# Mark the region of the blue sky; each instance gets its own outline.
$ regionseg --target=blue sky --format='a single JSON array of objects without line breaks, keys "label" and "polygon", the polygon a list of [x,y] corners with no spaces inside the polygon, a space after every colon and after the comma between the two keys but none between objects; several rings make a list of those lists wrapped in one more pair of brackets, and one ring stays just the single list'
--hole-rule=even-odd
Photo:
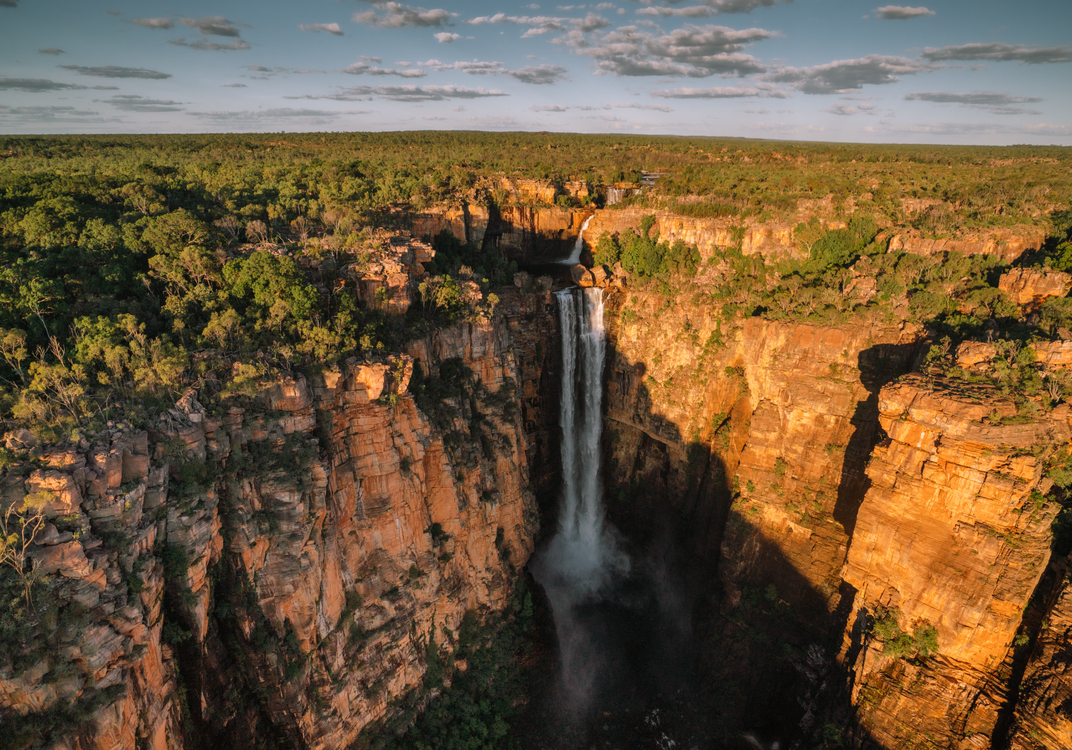
[{"label": "blue sky", "polygon": [[698,135],[861,142],[1072,145],[1072,3],[1052,0],[932,0],[923,5],[893,5],[855,0],[621,0],[585,4],[433,2],[426,5],[350,0],[310,0],[300,3],[255,3],[244,0],[188,1],[0,0],[0,133],[56,133],[412,130],[417,129],[523,130]]}]

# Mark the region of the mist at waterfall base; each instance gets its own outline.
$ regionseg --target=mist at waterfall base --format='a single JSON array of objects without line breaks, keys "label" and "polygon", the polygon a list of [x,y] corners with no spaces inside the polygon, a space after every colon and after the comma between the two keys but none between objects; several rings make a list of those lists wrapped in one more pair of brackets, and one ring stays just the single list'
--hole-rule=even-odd
[{"label": "mist at waterfall base", "polygon": [[[544,591],[552,611],[557,649],[557,669],[537,707],[545,731],[554,735],[553,747],[587,747],[592,733],[613,733],[618,747],[652,747],[652,742],[670,741],[675,730],[667,725],[671,703],[687,701],[695,664],[691,642],[689,608],[673,575],[672,546],[665,535],[664,544],[637,550],[605,521],[601,478],[602,376],[606,344],[603,330],[601,289],[571,289],[556,293],[562,337],[561,453],[563,484],[556,534],[534,557],[529,569]],[[695,740],[696,726],[676,730]],[[685,735],[672,740],[680,747]]]}]

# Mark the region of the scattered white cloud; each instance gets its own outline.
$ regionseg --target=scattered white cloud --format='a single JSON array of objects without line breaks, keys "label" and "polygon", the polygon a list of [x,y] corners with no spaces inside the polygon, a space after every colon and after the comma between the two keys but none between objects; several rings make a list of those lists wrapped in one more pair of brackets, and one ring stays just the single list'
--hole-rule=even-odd
[{"label": "scattered white cloud", "polygon": [[78,126],[109,122],[118,122],[117,118],[112,117],[108,118],[102,117],[99,112],[91,110],[81,110],[71,106],[57,105],[35,106],[10,106],[0,105],[0,125],[16,126],[20,128],[46,126],[52,127],[62,124],[72,124]]},{"label": "scattered white cloud", "polygon": [[596,62],[598,73],[622,76],[707,77],[712,75],[737,76],[766,72],[766,68],[758,59],[742,51],[755,42],[779,36],[777,32],[756,28],[737,30],[721,26],[687,24],[666,34],[659,31],[643,31],[636,26],[625,26],[601,35],[591,42],[576,34],[568,35],[556,41],[574,48],[575,53],[591,56]]},{"label": "scattered white cloud", "polygon": [[602,111],[614,109],[631,109],[651,111],[670,112],[675,111],[670,107],[665,105],[645,104],[629,102],[631,103],[612,103],[600,105],[533,105],[529,110],[539,112],[564,112],[571,109],[582,111]]},{"label": "scattered white cloud", "polygon": [[233,42],[227,43],[212,42],[204,39],[198,39],[192,42],[187,42],[184,37],[176,40],[171,40],[167,43],[177,46],[180,46],[198,50],[219,51],[228,51],[247,50],[252,47],[249,43],[241,39],[237,39]]},{"label": "scattered white cloud", "polygon": [[589,13],[583,18],[540,16],[514,16],[503,13],[498,13],[491,16],[479,16],[464,22],[471,25],[498,24],[511,24],[529,26],[528,30],[523,34],[521,38],[529,38],[551,32],[558,32],[573,30],[579,33],[585,33],[609,27],[610,21],[596,13]]},{"label": "scattered white cloud", "polygon": [[[770,7],[775,5],[778,0],[706,0],[699,5],[689,6],[679,8],[649,5],[637,11],[637,15],[692,18],[710,17],[723,14],[747,14],[759,7]],[[794,0],[781,0],[786,3],[792,3]],[[669,4],[676,4],[671,0]]]},{"label": "scattered white cloud", "polygon": [[1006,135],[1017,136],[1072,136],[1072,125],[1061,125],[1049,123],[1041,123],[1018,125],[1009,125],[1000,123],[956,122],[943,122],[916,124],[894,124],[882,122],[887,133],[938,136]]},{"label": "scattered white cloud", "polygon": [[305,31],[309,31],[318,32],[322,31],[337,36],[343,36],[344,34],[338,23],[314,23],[312,24],[300,24],[298,28]]},{"label": "scattered white cloud", "polygon": [[203,34],[217,36],[236,38],[240,36],[240,33],[236,27],[235,23],[223,17],[217,16],[212,17],[192,18],[180,18],[180,23],[190,28],[196,29]]},{"label": "scattered white cloud", "polygon": [[443,9],[427,9],[419,7],[406,6],[396,2],[374,2],[375,10],[366,11],[355,13],[351,20],[356,23],[382,28],[429,27],[441,27],[448,23],[453,14]]},{"label": "scattered white cloud", "polygon": [[568,80],[568,69],[561,66],[549,64],[543,64],[538,66],[526,66],[518,70],[506,71],[506,75],[524,83],[539,85],[553,84],[563,80]]},{"label": "scattered white cloud", "polygon": [[141,26],[154,29],[172,29],[175,24],[174,20],[169,18],[133,18],[130,23]]},{"label": "scattered white cloud", "polygon": [[764,98],[789,98],[789,94],[770,84],[758,83],[753,86],[717,87],[707,88],[681,88],[652,91],[650,95],[665,98],[692,99]]},{"label": "scattered white cloud", "polygon": [[461,38],[461,35],[450,32],[438,32],[434,34],[434,38],[440,43],[449,44]]},{"label": "scattered white cloud", "polygon": [[976,91],[967,93],[935,92],[916,92],[905,95],[904,99],[908,101],[922,101],[934,103],[949,103],[969,107],[985,109],[994,114],[1008,115],[1021,114],[1027,114],[1036,115],[1041,113],[1037,111],[1026,109],[1018,105],[1042,102],[1043,98],[1024,96],[1014,96],[998,92]]},{"label": "scattered white cloud", "polygon": [[266,109],[235,111],[204,111],[187,113],[210,125],[219,125],[229,128],[240,127],[265,128],[272,124],[293,123],[300,123],[299,127],[306,127],[329,124],[344,116],[372,114],[372,110],[355,110],[341,111],[287,108],[270,108]]},{"label": "scattered white cloud", "polygon": [[913,18],[928,16],[934,16],[935,12],[925,7],[910,7],[902,6],[888,5],[874,9],[875,17],[885,20],[905,20]]},{"label": "scattered white cloud", "polygon": [[180,105],[184,102],[148,98],[136,95],[118,95],[101,101],[124,111],[133,112],[173,112],[182,111]]},{"label": "scattered white cloud", "polygon": [[367,64],[363,62],[358,62],[338,71],[353,75],[388,76],[396,76],[410,78],[418,78],[425,77],[426,73],[422,70],[418,69],[387,69]]},{"label": "scattered white cloud", "polygon": [[877,114],[876,109],[874,105],[862,104],[855,106],[844,104],[836,104],[824,110],[826,112],[838,115],[849,116],[857,114],[862,114],[873,115]]},{"label": "scattered white cloud", "polygon": [[563,80],[568,80],[568,69],[559,65],[545,64],[537,66],[528,66],[515,70],[508,69],[502,62],[494,61],[461,61],[453,63],[444,63],[436,59],[432,59],[418,64],[437,72],[452,71],[458,71],[471,75],[506,75],[524,83],[539,85],[556,83]]},{"label": "scattered white cloud", "polygon": [[57,82],[46,79],[16,78],[0,77],[0,90],[17,90],[34,93],[64,90],[84,90],[89,87],[80,85]]},{"label": "scattered white cloud", "polygon": [[114,78],[163,79],[172,78],[171,74],[165,73],[144,68],[136,68],[120,66],[91,66],[61,65],[60,68],[70,70],[81,75]]},{"label": "scattered white cloud", "polygon": [[64,50],[57,48],[51,48],[39,49],[38,52],[42,54],[57,55],[64,54]]},{"label": "scattered white cloud", "polygon": [[1025,64],[1065,63],[1072,62],[1072,48],[1067,46],[1051,47],[1037,47],[1025,45],[1012,45],[1001,43],[974,43],[962,45],[937,48],[927,47],[921,56],[928,61],[969,61],[978,60],[1001,61],[1015,61]]},{"label": "scattered white cloud", "polygon": [[472,99],[508,96],[506,92],[481,88],[475,89],[452,85],[441,86],[435,85],[424,86],[410,85],[385,85],[383,86],[359,86],[346,88],[337,93],[322,95],[308,95],[282,98],[289,99],[326,99],[340,101],[357,101],[375,98],[382,98],[397,101],[412,102],[443,101],[453,99]]},{"label": "scattered white cloud", "polygon": [[931,69],[931,65],[920,61],[902,57],[874,55],[852,60],[842,60],[806,68],[789,67],[774,71],[763,77],[768,82],[786,83],[806,94],[834,94],[861,88],[865,85],[879,85],[899,82],[902,75],[912,75]]}]

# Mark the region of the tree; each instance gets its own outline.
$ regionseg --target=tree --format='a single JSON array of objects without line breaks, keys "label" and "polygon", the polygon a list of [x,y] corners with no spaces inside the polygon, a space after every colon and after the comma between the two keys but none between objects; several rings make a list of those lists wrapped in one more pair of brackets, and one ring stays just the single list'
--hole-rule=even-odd
[{"label": "tree", "polygon": [[26,496],[21,503],[21,512],[18,508],[20,503],[12,502],[0,517],[0,563],[9,567],[14,571],[23,587],[27,606],[32,609],[32,586],[36,579],[37,562],[29,558],[29,551],[45,524],[44,507],[53,498],[48,492],[40,491]]}]

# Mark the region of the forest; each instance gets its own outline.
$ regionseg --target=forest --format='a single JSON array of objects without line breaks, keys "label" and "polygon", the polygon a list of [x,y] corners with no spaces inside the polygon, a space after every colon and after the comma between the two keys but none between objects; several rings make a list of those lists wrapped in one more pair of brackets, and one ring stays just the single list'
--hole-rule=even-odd
[{"label": "forest", "polygon": [[[0,136],[0,432],[29,436],[0,446],[0,474],[21,476],[41,465],[34,445],[75,446],[117,424],[147,430],[191,391],[218,417],[227,397],[255,393],[257,383],[281,374],[315,375],[345,361],[386,364],[411,341],[457,323],[494,321],[504,288],[524,287],[519,263],[489,238],[471,243],[447,230],[410,239],[421,218],[477,206],[491,217],[555,210],[582,217],[597,211],[624,216],[622,229],[585,237],[593,263],[624,279],[625,293],[704,310],[716,329],[697,344],[706,354],[720,349],[752,318],[826,325],[911,322],[926,329],[928,352],[921,366],[928,376],[986,383],[1015,403],[1017,413],[1001,419],[1027,421],[1072,397],[1072,377],[1038,364],[1032,345],[1071,338],[1072,298],[1053,294],[1028,315],[998,285],[1011,263],[1000,254],[892,250],[891,237],[908,234],[930,242],[1040,227],[1045,239],[1015,264],[1041,273],[1072,272],[1072,151],[1066,148],[863,145],[673,137],[412,132],[402,133],[127,136]],[[486,683],[525,637],[510,630],[484,638],[497,663],[484,650],[471,655],[473,671],[458,683],[475,696],[469,703],[455,691],[414,724],[410,747],[491,747],[448,732],[451,711],[472,713],[477,731],[503,737],[510,708]],[[20,517],[3,515],[0,658],[27,669],[44,644],[25,633],[43,620],[31,602],[31,591],[48,591],[49,581],[26,582],[25,551],[40,516]],[[384,288],[371,297],[359,286],[362,273],[385,264],[399,236],[429,245],[435,257],[405,261],[414,304],[397,308]],[[704,250],[658,229],[676,221],[711,221],[729,240]],[[987,376],[965,370],[954,355],[964,341],[995,343]],[[419,407],[432,416],[456,385],[424,379],[418,369],[413,381]],[[784,254],[745,252],[744,237],[759,226],[788,237]],[[1061,493],[1072,485],[1072,457],[1050,457],[1049,477]],[[1061,549],[1072,546],[1072,510],[1065,508],[1055,526]],[[68,606],[51,629],[74,632],[84,613]],[[172,473],[176,487],[207,482],[191,464]],[[515,186],[527,180],[545,187],[549,200],[526,198]],[[420,700],[443,685],[439,672],[430,678]],[[510,605],[527,625],[532,604]],[[608,199],[615,186],[633,193],[617,203]],[[518,676],[511,670],[502,678],[516,696]]]}]

